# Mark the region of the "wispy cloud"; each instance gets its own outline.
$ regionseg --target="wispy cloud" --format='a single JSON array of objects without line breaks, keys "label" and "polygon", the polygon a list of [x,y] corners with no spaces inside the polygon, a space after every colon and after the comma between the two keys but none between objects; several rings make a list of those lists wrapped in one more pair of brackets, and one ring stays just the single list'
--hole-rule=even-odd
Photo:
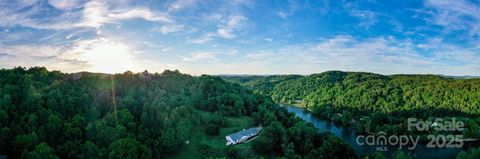
[{"label": "wispy cloud", "polygon": [[108,13],[108,17],[112,19],[112,21],[119,20],[129,19],[138,18],[143,19],[149,21],[169,22],[170,22],[174,21],[166,14],[156,13],[155,12],[145,8],[135,8],[137,9],[133,9],[122,11],[112,11],[109,15]]},{"label": "wispy cloud", "polygon": [[80,6],[78,4],[82,1],[80,0],[48,0],[49,4],[58,9],[65,10],[71,9],[75,7],[76,7]]},{"label": "wispy cloud", "polygon": [[155,27],[149,30],[150,31],[159,32],[163,34],[167,34],[181,31],[184,29],[184,25],[178,24],[167,24],[165,25],[164,25],[160,27]]},{"label": "wispy cloud", "polygon": [[186,37],[185,42],[187,43],[200,44],[204,44],[212,40],[212,34],[208,34],[204,35],[198,38],[192,38],[188,36]]},{"label": "wispy cloud", "polygon": [[[241,62],[231,64],[241,68],[249,66],[254,66],[258,68],[266,68],[257,73],[264,74],[269,72],[286,73],[302,73],[306,74],[331,70],[362,71],[376,72],[385,74],[406,73],[440,73],[456,75],[479,74],[478,69],[480,65],[480,48],[465,48],[452,44],[446,43],[440,40],[435,40],[417,45],[408,40],[402,40],[391,37],[380,37],[365,39],[361,39],[347,35],[340,35],[332,38],[320,40],[321,41],[301,44],[284,46],[277,49],[256,51],[245,55],[245,59]],[[235,73],[248,73],[249,70],[241,70]]]},{"label": "wispy cloud", "polygon": [[162,51],[162,52],[166,52],[171,50],[173,48],[169,47],[165,47],[167,48],[163,48]]},{"label": "wispy cloud", "polygon": [[31,6],[36,3],[40,1],[41,0],[19,0],[15,2],[20,6],[20,8]]},{"label": "wispy cloud", "polygon": [[[38,2],[29,2],[24,5],[30,4],[29,9],[27,10],[20,8],[15,8],[14,5],[6,4],[0,5],[0,16],[5,17],[0,19],[0,26],[16,26],[16,25],[38,29],[75,29],[81,27],[92,27],[97,28],[109,23],[115,23],[119,21],[138,18],[139,19],[143,19],[147,21],[168,23],[174,21],[165,13],[161,13],[153,11],[148,8],[135,8],[127,7],[117,8],[109,6],[110,2],[97,0],[89,1],[83,4],[78,0],[61,1],[55,0],[50,0],[48,3],[58,9],[70,11],[58,12],[56,16],[47,17],[39,16],[47,9],[42,7],[39,5],[34,5]],[[82,9],[68,10],[83,5]]]},{"label": "wispy cloud", "polygon": [[72,34],[70,34],[64,38],[67,40],[73,37],[75,35]]},{"label": "wispy cloud", "polygon": [[306,10],[314,12],[320,14],[320,15],[324,15],[328,13],[330,9],[330,0],[325,0],[315,1],[318,3],[311,3],[311,1],[301,1],[289,0],[287,5],[286,7],[274,12],[275,14],[281,18],[288,18],[295,15],[298,12],[306,11]]},{"label": "wispy cloud", "polygon": [[13,46],[0,46],[0,48],[6,56],[0,57],[0,62],[2,67],[9,67],[22,66],[26,67],[35,66],[45,66],[50,69],[67,71],[68,72],[76,71],[80,70],[86,66],[86,62],[73,59],[65,58],[61,57],[63,52],[67,50],[67,48],[63,46],[36,45],[15,45]]},{"label": "wispy cloud", "polygon": [[199,0],[177,0],[169,4],[168,8],[168,12],[180,10],[187,7],[192,6],[193,6],[197,3],[201,1]]},{"label": "wispy cloud", "polygon": [[435,12],[431,12],[432,16],[431,22],[437,25],[443,26],[447,32],[460,30],[467,31],[471,36],[480,35],[480,5],[464,0],[425,0],[425,6],[433,10]]},{"label": "wispy cloud", "polygon": [[185,39],[186,43],[200,44],[204,44],[209,42],[215,39],[216,38],[233,39],[237,38],[239,33],[242,32],[246,25],[248,20],[248,18],[240,14],[234,14],[227,16],[225,16],[221,14],[216,13],[212,13],[212,14],[203,15],[202,18],[208,22],[217,25],[215,32],[209,31],[204,31],[204,33],[198,37],[194,38],[187,36]]},{"label": "wispy cloud", "polygon": [[217,50],[203,51],[194,51],[189,54],[189,56],[180,56],[182,61],[191,62],[197,61],[210,62],[217,63],[222,61],[228,58],[237,56],[238,50],[234,49],[215,49]]},{"label": "wispy cloud", "polygon": [[353,16],[360,18],[361,22],[360,25],[365,27],[369,27],[375,25],[377,22],[377,13],[371,11],[363,10],[353,10],[349,13]]},{"label": "wispy cloud", "polygon": [[287,18],[290,14],[286,12],[282,11],[279,11],[276,13],[279,17],[283,18]]},{"label": "wispy cloud", "polygon": [[108,8],[108,4],[105,2],[94,1],[90,1],[85,4],[83,12],[83,21],[79,24],[75,24],[78,26],[99,27],[106,23],[114,23],[115,21],[122,20],[138,18],[143,19],[149,21],[170,22],[174,21],[166,14],[163,14],[154,12],[147,8],[139,8],[117,9],[112,9],[112,10]]},{"label": "wispy cloud", "polygon": [[362,9],[355,3],[347,3],[344,7],[349,13],[350,15],[359,19],[359,25],[362,27],[368,28],[378,23],[379,13],[375,12],[370,10]]},{"label": "wispy cloud", "polygon": [[226,23],[221,25],[218,29],[217,32],[220,37],[229,39],[234,38],[236,37],[235,32],[240,31],[243,27],[248,19],[245,17],[241,15],[231,15],[233,16],[229,16],[227,21]]}]

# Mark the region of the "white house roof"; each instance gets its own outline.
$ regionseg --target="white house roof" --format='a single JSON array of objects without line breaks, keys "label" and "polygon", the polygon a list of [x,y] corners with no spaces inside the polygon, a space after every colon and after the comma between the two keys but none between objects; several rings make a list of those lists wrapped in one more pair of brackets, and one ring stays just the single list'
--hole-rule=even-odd
[{"label": "white house roof", "polygon": [[261,127],[251,127],[253,128],[249,128],[232,134],[228,135],[233,141],[236,141],[242,139],[242,137],[249,136],[252,134],[257,134],[261,129]]}]

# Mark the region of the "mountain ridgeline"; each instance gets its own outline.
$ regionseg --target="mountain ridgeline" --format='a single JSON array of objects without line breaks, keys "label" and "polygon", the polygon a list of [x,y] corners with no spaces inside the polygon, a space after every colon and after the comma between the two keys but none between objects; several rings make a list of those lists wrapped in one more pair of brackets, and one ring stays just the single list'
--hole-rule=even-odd
[{"label": "mountain ridgeline", "polygon": [[[212,157],[245,158],[272,157],[303,158],[356,158],[355,152],[346,144],[331,134],[317,132],[315,128],[279,107],[268,97],[257,95],[239,85],[226,82],[218,77],[204,75],[196,77],[174,71],[166,71],[160,74],[126,72],[122,74],[109,74],[79,73],[67,74],[56,71],[49,71],[41,67],[35,67],[28,69],[17,67],[18,68],[0,70],[0,154],[12,158],[205,158]],[[258,137],[247,143],[226,147],[225,135],[250,127],[262,125],[263,129]]]}]

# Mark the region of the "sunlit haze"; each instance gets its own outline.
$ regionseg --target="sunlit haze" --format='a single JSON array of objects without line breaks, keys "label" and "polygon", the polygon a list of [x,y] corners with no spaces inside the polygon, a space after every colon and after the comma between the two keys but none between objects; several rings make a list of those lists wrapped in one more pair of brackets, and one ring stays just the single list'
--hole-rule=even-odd
[{"label": "sunlit haze", "polygon": [[88,71],[97,72],[114,73],[123,72],[126,70],[138,71],[140,68],[137,67],[135,62],[132,57],[130,48],[126,45],[121,43],[109,41],[102,39],[104,40],[97,41],[97,43],[92,44],[92,48],[90,50],[86,50],[84,54],[84,61],[89,65],[85,69]]}]

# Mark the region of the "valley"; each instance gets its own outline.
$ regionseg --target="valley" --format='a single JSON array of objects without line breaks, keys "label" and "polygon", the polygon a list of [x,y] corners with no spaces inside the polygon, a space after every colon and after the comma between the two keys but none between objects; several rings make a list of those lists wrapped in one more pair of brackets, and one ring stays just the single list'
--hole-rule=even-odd
[{"label": "valley", "polygon": [[[408,135],[414,137],[419,137],[420,142],[426,142],[430,140],[430,134],[443,135],[461,135],[465,140],[466,145],[479,146],[480,130],[479,126],[480,120],[478,111],[480,107],[480,79],[474,78],[452,78],[434,75],[393,75],[387,76],[371,73],[357,72],[328,71],[321,73],[304,76],[293,75],[257,76],[246,76],[236,77],[222,76],[226,80],[236,83],[258,92],[263,92],[277,102],[281,104],[287,104],[306,109],[314,116],[322,120],[326,120],[342,127],[346,127],[354,132],[355,136],[381,132],[392,135]],[[447,121],[461,120],[465,124],[465,128],[460,131],[448,131],[428,129],[427,131],[421,130],[410,130],[407,125],[410,118],[421,120],[428,120],[443,119]],[[440,150],[449,154],[450,158],[462,150],[454,148],[450,149]],[[346,138],[345,141],[349,141],[353,147],[357,146],[352,139]],[[434,152],[423,154],[443,154]]]}]

